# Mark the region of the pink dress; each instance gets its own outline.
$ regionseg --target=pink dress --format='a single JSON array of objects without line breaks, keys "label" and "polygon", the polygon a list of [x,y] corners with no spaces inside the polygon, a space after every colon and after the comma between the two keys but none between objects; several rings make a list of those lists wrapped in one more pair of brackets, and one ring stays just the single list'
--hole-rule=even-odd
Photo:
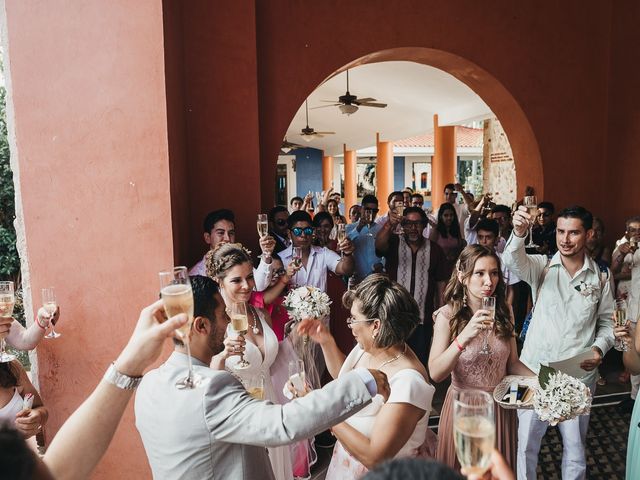
[{"label": "pink dress", "polygon": [[[438,445],[436,459],[459,471],[460,465],[456,456],[453,431],[453,401],[456,392],[465,389],[479,389],[492,394],[494,388],[507,374],[507,366],[510,353],[510,342],[491,333],[488,342],[492,353],[488,355],[479,354],[483,339],[481,335],[473,339],[461,354],[452,373],[452,381],[445,398],[441,412],[438,430]],[[495,404],[496,433],[496,447],[505,458],[510,467],[514,469],[516,465],[517,441],[517,419],[515,410],[506,410]],[[450,319],[451,308],[447,305],[434,312],[434,319],[439,315],[445,315]]]},{"label": "pink dress", "polygon": [[[419,371],[412,369],[403,369],[388,378],[391,392],[387,403],[407,403],[418,407],[426,412],[418,422],[409,439],[394,458],[423,456],[427,446],[435,443],[435,436],[428,427],[428,421],[431,408],[431,404],[435,388],[426,381]],[[355,458],[337,441],[335,445],[331,462],[326,475],[326,480],[350,480],[359,478],[368,472],[367,468]],[[377,395],[368,406],[347,419],[345,422],[366,436],[370,437],[374,426],[377,414],[385,403],[382,395]],[[340,372],[339,376],[351,371],[364,351],[357,345],[346,358]]]}]

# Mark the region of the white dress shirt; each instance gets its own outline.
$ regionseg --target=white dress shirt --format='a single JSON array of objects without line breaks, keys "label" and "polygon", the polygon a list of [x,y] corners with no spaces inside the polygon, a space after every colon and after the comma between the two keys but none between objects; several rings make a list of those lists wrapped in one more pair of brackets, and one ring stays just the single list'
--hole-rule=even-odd
[{"label": "white dress shirt", "polygon": [[[341,259],[340,255],[325,247],[311,246],[311,250],[309,256],[306,267],[303,265],[293,278],[293,283],[300,286],[309,285],[314,286],[326,293],[327,279],[327,269],[335,273],[337,266]],[[283,263],[285,269],[287,268],[292,259],[292,251],[293,245],[282,251],[279,255]]]},{"label": "white dress shirt", "polygon": [[[255,284],[255,290],[259,292],[263,291],[268,288],[271,282],[271,278],[272,274],[271,269],[271,264],[267,264],[261,259],[258,267],[253,269]],[[207,276],[206,272],[205,261],[206,253],[205,256],[190,269],[188,273],[191,276],[199,275],[202,276]]]},{"label": "white dress shirt", "polygon": [[[537,301],[520,358],[522,362],[535,372],[539,370],[540,364],[567,359],[589,348],[597,346],[604,355],[614,344],[612,316],[614,307],[608,272],[606,281],[602,281],[600,269],[594,260],[585,255],[583,267],[572,277],[562,264],[560,253],[556,253],[548,263],[548,270],[543,281],[542,286],[538,285],[541,274],[547,264],[547,257],[543,255],[527,255],[524,248],[525,238],[520,238],[512,234],[508,240],[502,257],[506,266],[531,286],[533,299],[537,297]],[[588,385],[594,384],[599,372],[595,369],[585,373],[581,380]],[[591,291],[591,295],[582,294]]]}]

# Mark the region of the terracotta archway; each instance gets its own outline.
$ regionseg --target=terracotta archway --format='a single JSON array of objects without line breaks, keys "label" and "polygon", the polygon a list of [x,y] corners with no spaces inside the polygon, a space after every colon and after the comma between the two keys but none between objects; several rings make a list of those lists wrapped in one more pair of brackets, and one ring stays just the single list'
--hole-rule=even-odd
[{"label": "terracotta archway", "polygon": [[[522,195],[527,184],[533,186],[540,197],[544,197],[544,186],[543,167],[539,147],[531,126],[521,107],[512,95],[498,79],[476,64],[457,55],[440,50],[420,47],[403,47],[379,51],[363,56],[344,65],[329,73],[318,85],[340,72],[360,65],[390,61],[411,61],[440,69],[450,74],[465,84],[481,97],[499,119],[506,133],[513,152],[518,190],[518,196]],[[273,185],[277,155],[274,155],[289,124],[287,122],[283,130],[276,134],[275,138],[269,138],[262,146],[269,151],[262,150],[261,157],[263,161],[262,182],[262,200],[265,205],[273,205]],[[294,113],[307,96],[293,99],[289,96],[287,108],[292,109],[289,119],[293,117]],[[268,164],[263,163],[266,156]]]}]

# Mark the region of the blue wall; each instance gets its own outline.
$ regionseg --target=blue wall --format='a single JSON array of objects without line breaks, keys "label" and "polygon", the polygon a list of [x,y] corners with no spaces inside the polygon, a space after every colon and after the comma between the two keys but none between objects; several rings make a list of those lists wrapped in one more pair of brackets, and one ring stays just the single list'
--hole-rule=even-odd
[{"label": "blue wall", "polygon": [[394,191],[402,191],[406,185],[404,185],[405,179],[404,173],[405,167],[405,157],[394,157]]},{"label": "blue wall", "polygon": [[315,192],[322,191],[322,151],[314,148],[295,149],[294,151],[296,158],[296,190],[298,196],[303,197],[310,191]]}]

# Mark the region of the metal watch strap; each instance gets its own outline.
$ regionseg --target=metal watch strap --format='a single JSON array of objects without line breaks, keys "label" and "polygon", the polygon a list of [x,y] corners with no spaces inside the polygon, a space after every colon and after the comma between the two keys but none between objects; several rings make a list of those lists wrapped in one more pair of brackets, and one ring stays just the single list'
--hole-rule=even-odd
[{"label": "metal watch strap", "polygon": [[105,373],[103,378],[108,382],[121,389],[128,390],[133,390],[137,388],[143,377],[131,377],[127,375],[120,373],[116,368],[113,361]]}]

